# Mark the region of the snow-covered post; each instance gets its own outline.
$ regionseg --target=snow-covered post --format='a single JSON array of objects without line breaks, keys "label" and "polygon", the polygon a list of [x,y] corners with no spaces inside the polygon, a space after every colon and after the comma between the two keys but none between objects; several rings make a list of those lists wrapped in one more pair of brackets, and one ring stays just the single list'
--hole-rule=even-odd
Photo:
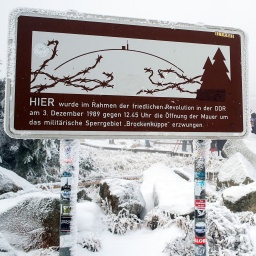
[{"label": "snow-covered post", "polygon": [[62,139],[60,142],[60,154],[61,188],[60,211],[60,245],[59,256],[76,256],[77,231],[76,214],[77,190],[78,184],[79,160],[79,154],[80,142],[78,139],[74,140]]},{"label": "snow-covered post", "polygon": [[195,152],[194,150],[195,164],[194,186],[195,208],[195,241],[194,239],[195,247],[195,256],[206,256],[206,212],[205,183],[205,164],[208,157],[209,146],[210,142],[207,140],[195,140],[194,143]]}]

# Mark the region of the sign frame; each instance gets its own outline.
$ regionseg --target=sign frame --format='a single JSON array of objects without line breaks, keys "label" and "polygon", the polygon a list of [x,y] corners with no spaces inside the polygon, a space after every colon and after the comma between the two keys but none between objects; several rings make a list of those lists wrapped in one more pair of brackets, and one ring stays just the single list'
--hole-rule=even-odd
[{"label": "sign frame", "polygon": [[[60,12],[47,10],[29,9],[15,9],[10,17],[9,44],[9,56],[6,92],[5,121],[5,131],[10,137],[23,139],[30,138],[36,138],[40,139],[45,138],[129,138],[166,138],[179,139],[183,138],[192,139],[202,139],[241,138],[247,135],[249,130],[248,92],[246,67],[247,62],[246,55],[246,38],[244,32],[238,29],[222,27],[168,22],[126,18],[86,14],[75,12]],[[118,25],[142,28],[145,30],[153,28],[165,31],[167,30],[178,31],[214,33],[217,40],[225,41],[233,39],[234,34],[240,37],[241,50],[240,54],[242,63],[235,67],[238,68],[241,76],[241,86],[238,90],[241,94],[238,101],[238,117],[241,122],[238,129],[235,128],[235,122],[231,131],[192,131],[192,129],[184,131],[175,127],[176,131],[162,131],[161,127],[157,130],[137,129],[129,130],[127,127],[126,130],[111,130],[111,126],[108,130],[74,130],[62,130],[58,129],[52,130],[43,130],[39,127],[31,129],[16,129],[15,122],[18,124],[17,117],[17,87],[16,83],[19,75],[17,75],[17,65],[20,65],[19,54],[17,51],[19,44],[18,17],[23,17],[40,18],[70,21],[82,21],[96,23],[94,24]],[[51,104],[48,97],[44,97],[39,101],[44,105]],[[23,118],[21,112],[19,113],[19,123]],[[210,93],[209,89],[206,93],[202,92],[204,97]],[[236,98],[232,98],[233,103],[232,107],[235,106]],[[24,112],[29,110],[24,107]],[[105,98],[109,95],[103,95]],[[142,112],[138,111],[138,115]],[[160,102],[162,100],[157,98]],[[112,121],[110,118],[108,122]]]}]

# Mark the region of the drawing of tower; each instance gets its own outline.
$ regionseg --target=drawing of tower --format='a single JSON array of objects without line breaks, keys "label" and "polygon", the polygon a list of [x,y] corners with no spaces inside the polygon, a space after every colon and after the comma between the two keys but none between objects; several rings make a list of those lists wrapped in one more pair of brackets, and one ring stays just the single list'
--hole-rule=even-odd
[{"label": "drawing of tower", "polygon": [[124,45],[122,46],[122,50],[129,50],[129,48],[128,39],[127,42],[126,46]]}]

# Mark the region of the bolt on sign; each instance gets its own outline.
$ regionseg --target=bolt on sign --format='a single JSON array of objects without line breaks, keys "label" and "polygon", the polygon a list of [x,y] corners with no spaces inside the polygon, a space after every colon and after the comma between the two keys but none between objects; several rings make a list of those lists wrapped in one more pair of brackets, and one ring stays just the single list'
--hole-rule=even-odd
[{"label": "bolt on sign", "polygon": [[10,136],[18,138],[53,138],[118,137],[162,137],[177,138],[181,136],[190,138],[241,137],[247,133],[247,103],[245,63],[245,53],[246,49],[244,33],[239,29],[184,24],[91,15],[86,14],[27,9],[17,9],[11,17],[8,78],[6,116],[6,131]]}]

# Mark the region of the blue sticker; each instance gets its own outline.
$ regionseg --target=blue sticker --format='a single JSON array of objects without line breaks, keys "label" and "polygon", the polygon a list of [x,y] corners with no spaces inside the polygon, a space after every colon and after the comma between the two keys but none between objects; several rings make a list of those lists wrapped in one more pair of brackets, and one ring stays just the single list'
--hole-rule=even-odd
[{"label": "blue sticker", "polygon": [[70,201],[71,195],[71,189],[66,189],[68,190],[62,190],[61,193],[61,200],[66,201]]},{"label": "blue sticker", "polygon": [[198,171],[200,172],[195,172],[195,179],[199,179],[204,180],[205,178],[205,172],[203,171]]},{"label": "blue sticker", "polygon": [[195,223],[195,233],[196,237],[201,237],[199,238],[205,237],[206,230],[206,226],[205,222],[199,222]]},{"label": "blue sticker", "polygon": [[67,171],[65,171],[62,173],[62,177],[72,177],[72,173]]}]

